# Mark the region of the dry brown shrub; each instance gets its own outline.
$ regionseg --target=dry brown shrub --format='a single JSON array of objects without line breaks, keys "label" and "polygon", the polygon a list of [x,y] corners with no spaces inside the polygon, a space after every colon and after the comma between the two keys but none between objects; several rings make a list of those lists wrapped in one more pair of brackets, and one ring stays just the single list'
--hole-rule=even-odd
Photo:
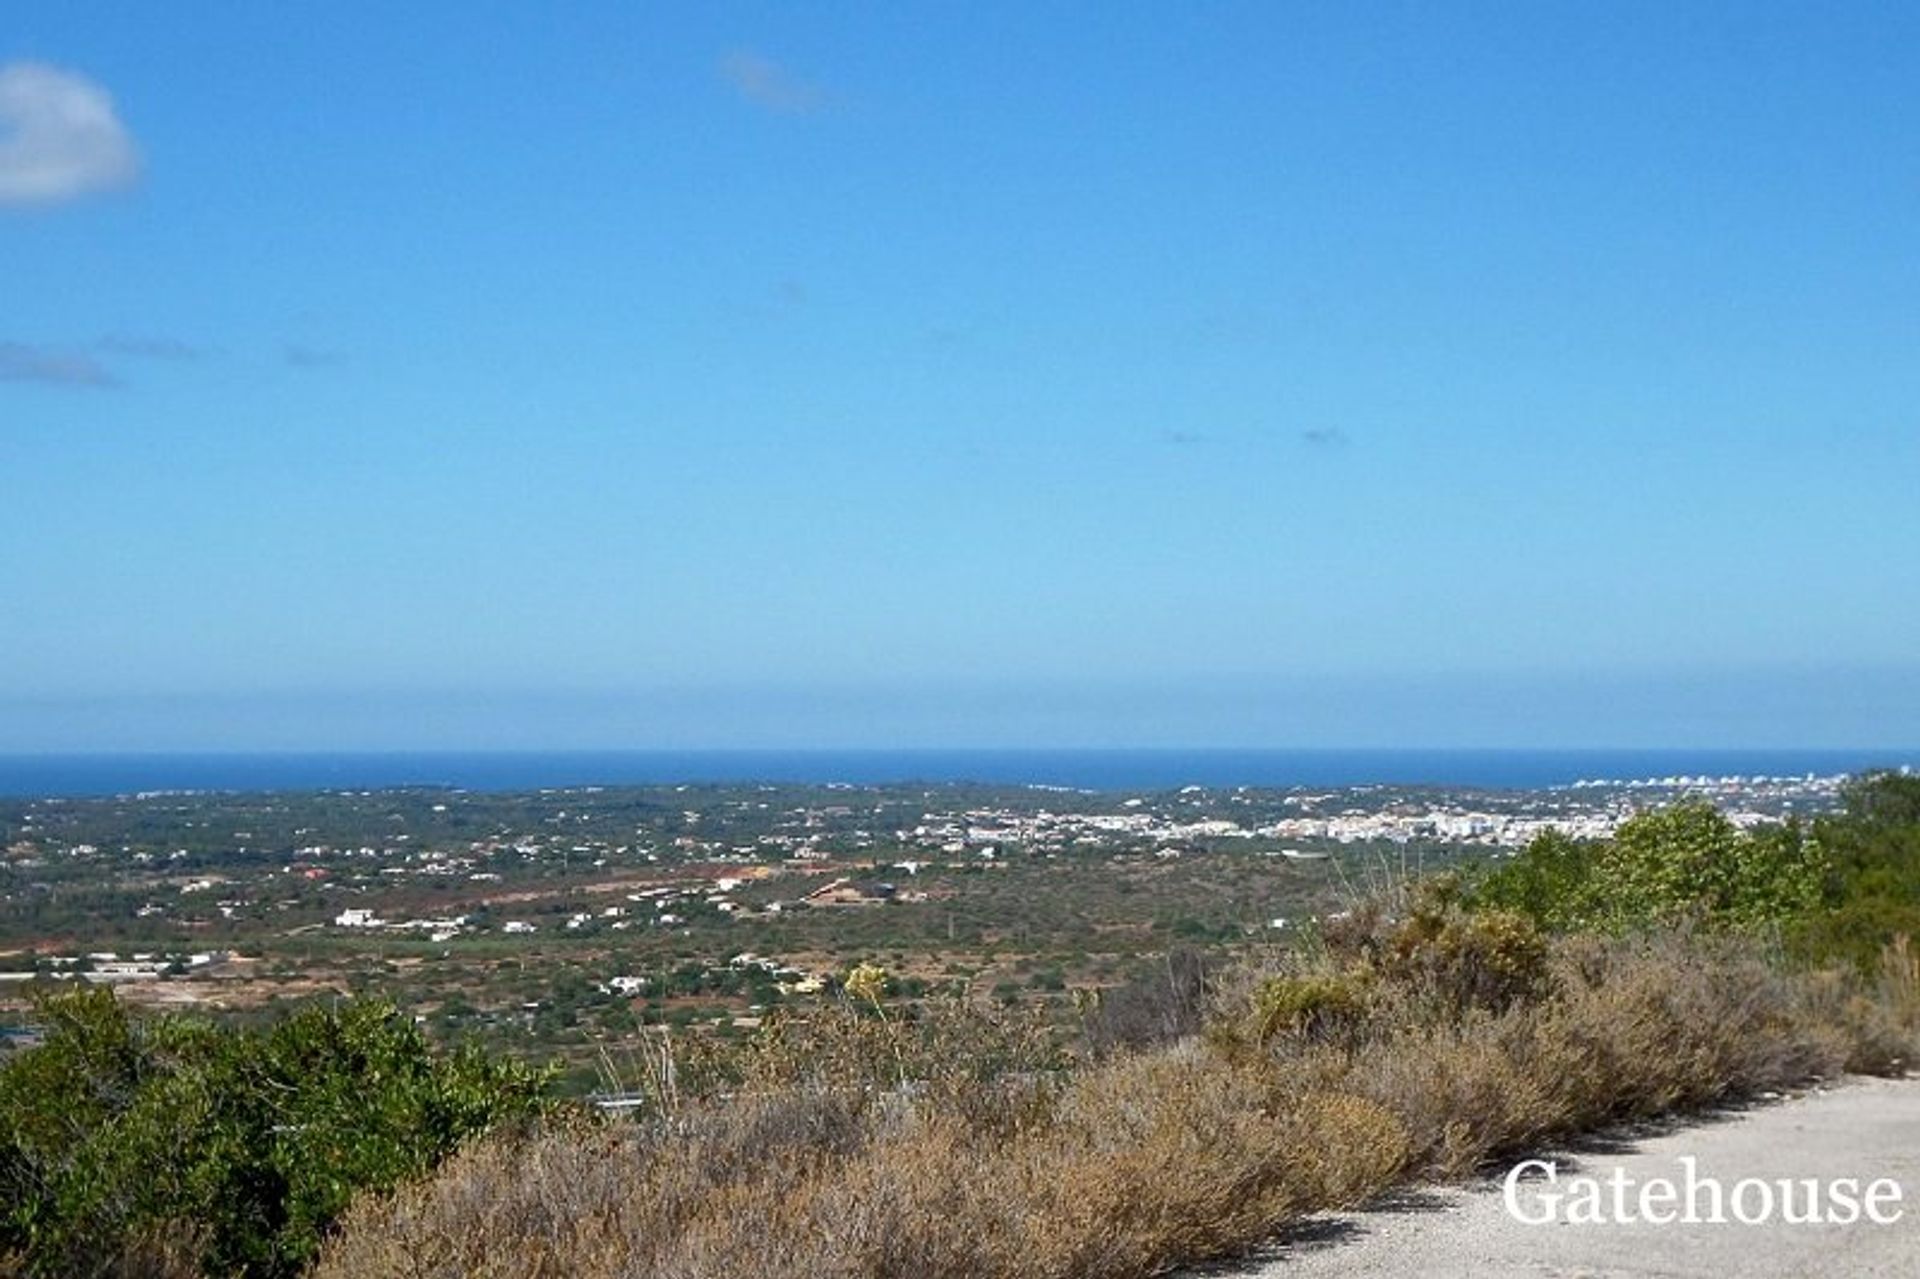
[{"label": "dry brown shrub", "polygon": [[1205,1024],[1211,992],[1221,967],[1196,951],[1178,947],[1167,954],[1162,961],[1119,985],[1095,992],[1093,1000],[1083,1013],[1083,1037],[1092,1056],[1155,1048],[1197,1034]]},{"label": "dry brown shrub", "polygon": [[136,1230],[104,1272],[102,1279],[195,1279],[203,1274],[202,1259],[207,1252],[206,1230],[192,1221],[172,1220],[152,1224]]},{"label": "dry brown shrub", "polygon": [[[173,1220],[153,1224],[134,1231],[115,1256],[108,1259],[96,1273],[99,1279],[199,1279],[204,1273],[200,1260],[205,1255],[205,1230],[191,1221]],[[0,1279],[13,1279],[31,1274],[26,1256],[15,1253],[0,1254]]]},{"label": "dry brown shrub", "polygon": [[1844,1040],[1847,1071],[1896,1077],[1909,1071],[1920,1045],[1920,956],[1902,934],[1882,949],[1875,971],[1865,978],[1851,968],[1822,971],[1806,980],[1803,991],[1808,1016],[1817,1023],[1835,1028]]},{"label": "dry brown shrub", "polygon": [[[860,1020],[829,1024],[825,1064],[794,1045],[778,1047],[748,1089],[636,1123],[564,1126],[519,1139],[493,1139],[459,1156],[427,1183],[356,1205],[323,1256],[318,1276],[519,1276],[818,1279],[1127,1278],[1244,1250],[1304,1213],[1356,1203],[1407,1176],[1457,1176],[1499,1157],[1610,1123],[1738,1099],[1836,1072],[1846,1059],[1888,1061],[1920,1022],[1920,965],[1902,948],[1871,987],[1831,987],[1781,974],[1758,949],[1688,938],[1556,941],[1528,995],[1509,999],[1482,982],[1532,943],[1497,931],[1440,950],[1438,967],[1371,977],[1364,1024],[1338,1039],[1311,1032],[1311,1018],[1265,1041],[1244,1032],[1266,980],[1343,972],[1337,956],[1285,960],[1219,983],[1216,1018],[1244,1030],[1113,1057],[1066,1074],[1017,1068],[989,1071],[955,1063],[899,1084],[899,1062],[933,1044],[964,1054],[970,1031],[912,1034]],[[1469,994],[1448,1006],[1434,995],[1445,988]]]},{"label": "dry brown shrub", "polygon": [[1375,1038],[1352,1062],[1353,1085],[1404,1119],[1417,1168],[1440,1176],[1462,1173],[1492,1157],[1523,1150],[1553,1138],[1625,1120],[1733,1100],[1835,1073],[1842,1064],[1843,1046],[1832,1028],[1805,1014],[1797,985],[1754,956],[1725,946],[1707,952],[1697,943],[1621,941],[1568,946],[1558,957],[1554,998],[1496,1015],[1476,1014],[1439,1026],[1408,1025]]},{"label": "dry brown shrub", "polygon": [[431,1182],[355,1208],[321,1263],[322,1275],[657,1275],[691,1279],[740,1274],[811,1276],[1145,1276],[1178,1262],[1243,1250],[1301,1211],[1357,1201],[1385,1186],[1402,1166],[1406,1144],[1399,1123],[1377,1104],[1351,1094],[1300,1095],[1279,1087],[1275,1077],[1231,1065],[1214,1054],[1189,1048],[1117,1060],[1077,1075],[1040,1125],[980,1125],[925,1104],[868,1104],[825,1093],[796,1109],[793,1099],[747,1098],[643,1135],[635,1126],[551,1132],[520,1143],[492,1142],[461,1155]]}]

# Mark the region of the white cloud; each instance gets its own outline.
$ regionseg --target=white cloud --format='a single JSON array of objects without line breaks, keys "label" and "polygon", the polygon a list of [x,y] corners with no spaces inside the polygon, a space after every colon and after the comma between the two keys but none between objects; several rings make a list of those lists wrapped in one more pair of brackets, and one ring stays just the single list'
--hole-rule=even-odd
[{"label": "white cloud", "polygon": [[141,161],[133,140],[117,116],[112,98],[102,87],[83,76],[38,62],[16,62],[0,66],[0,206],[56,203],[127,185],[138,176]]}]

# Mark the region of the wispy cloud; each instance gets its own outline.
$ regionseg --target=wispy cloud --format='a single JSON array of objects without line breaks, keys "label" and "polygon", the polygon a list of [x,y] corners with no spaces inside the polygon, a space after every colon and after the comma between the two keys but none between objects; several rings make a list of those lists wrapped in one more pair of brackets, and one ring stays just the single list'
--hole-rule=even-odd
[{"label": "wispy cloud", "polygon": [[785,114],[805,114],[822,106],[823,95],[817,86],[796,77],[779,64],[757,53],[743,50],[733,52],[720,61],[719,70],[720,77],[744,99],[765,109]]},{"label": "wispy cloud", "polygon": [[300,344],[288,344],[283,351],[285,362],[289,365],[297,368],[310,369],[327,367],[344,363],[348,357],[341,351],[312,347]]},{"label": "wispy cloud", "polygon": [[10,341],[0,341],[0,381],[31,382],[71,387],[100,389],[120,386],[119,379],[89,354],[78,350],[61,349]]},{"label": "wispy cloud", "polygon": [[204,348],[171,337],[111,334],[96,340],[94,348],[109,355],[173,361],[189,361],[201,358],[207,354]]},{"label": "wispy cloud", "polygon": [[14,62],[0,66],[0,207],[54,204],[127,185],[139,177],[140,157],[133,139],[117,115],[113,99],[101,86],[81,75],[37,62]]},{"label": "wispy cloud", "polygon": [[1309,446],[1326,449],[1345,447],[1350,442],[1350,437],[1343,431],[1338,428],[1315,428],[1301,432],[1300,439]]}]

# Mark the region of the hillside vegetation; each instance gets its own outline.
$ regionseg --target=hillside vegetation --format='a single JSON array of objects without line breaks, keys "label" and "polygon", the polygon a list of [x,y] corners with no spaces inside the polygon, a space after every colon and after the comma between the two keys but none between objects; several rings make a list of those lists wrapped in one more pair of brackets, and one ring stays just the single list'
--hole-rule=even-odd
[{"label": "hillside vegetation", "polygon": [[267,1029],[234,1030],[189,1017],[132,1017],[106,988],[84,988],[42,1001],[46,1040],[0,1068],[0,1248],[13,1255],[0,1269],[39,1276],[194,1274],[277,1276],[299,1273],[327,1229],[357,1191],[388,1189],[431,1170],[474,1134],[540,1111],[547,1075],[507,1059],[488,1059],[476,1051],[434,1054],[414,1025],[373,1001],[306,1009]]},{"label": "hillside vegetation", "polygon": [[737,1045],[642,1037],[604,1069],[647,1103],[628,1119],[604,1120],[542,1102],[539,1076],[468,1054],[443,1058],[376,1009],[304,1014],[271,1030],[234,1034],[187,1022],[130,1022],[98,994],[55,1001],[48,1040],[0,1069],[0,1180],[8,1199],[0,1242],[28,1274],[293,1273],[316,1251],[317,1276],[1142,1276],[1243,1250],[1306,1213],[1355,1203],[1407,1180],[1455,1176],[1553,1139],[1620,1121],[1730,1102],[1843,1071],[1902,1073],[1920,1030],[1920,961],[1904,940],[1920,917],[1920,778],[1883,775],[1857,780],[1841,813],[1806,825],[1738,831],[1708,807],[1682,806],[1641,816],[1603,844],[1550,837],[1481,871],[1396,886],[1325,922],[1312,945],[1211,960],[1171,959],[1155,979],[1086,997],[1083,1040],[1065,1045],[1016,1010],[895,1001],[881,969],[849,973],[838,1005],[807,1019],[774,1020]]}]

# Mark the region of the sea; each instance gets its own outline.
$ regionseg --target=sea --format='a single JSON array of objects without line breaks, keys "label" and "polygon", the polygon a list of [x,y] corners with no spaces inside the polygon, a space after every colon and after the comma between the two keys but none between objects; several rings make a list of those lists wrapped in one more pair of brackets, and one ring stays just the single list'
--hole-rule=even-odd
[{"label": "sea", "polygon": [[613,785],[731,783],[873,784],[910,782],[1008,784],[1101,791],[1385,784],[1500,789],[1539,789],[1583,782],[1689,778],[1824,776],[1920,765],[1919,749],[1568,749],[1556,750],[1478,749],[693,750],[0,755],[0,797],[102,796],[160,791],[301,791],[433,786],[470,790],[525,790]]}]

